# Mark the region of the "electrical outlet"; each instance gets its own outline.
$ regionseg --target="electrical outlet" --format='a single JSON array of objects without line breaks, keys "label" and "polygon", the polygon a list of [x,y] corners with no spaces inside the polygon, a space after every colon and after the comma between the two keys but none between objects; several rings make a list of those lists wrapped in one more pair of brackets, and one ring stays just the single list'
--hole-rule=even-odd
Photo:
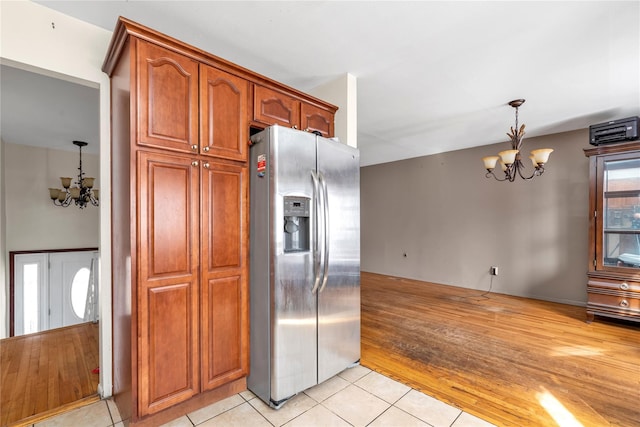
[{"label": "electrical outlet", "polygon": [[490,267],[490,274],[494,276],[497,276],[498,274],[498,268],[497,266],[494,266]]}]

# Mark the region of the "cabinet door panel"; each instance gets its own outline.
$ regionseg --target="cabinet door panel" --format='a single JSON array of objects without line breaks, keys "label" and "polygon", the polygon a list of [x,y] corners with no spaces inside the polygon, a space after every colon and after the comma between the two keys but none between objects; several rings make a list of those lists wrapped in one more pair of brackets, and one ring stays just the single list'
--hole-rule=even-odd
[{"label": "cabinet door panel", "polygon": [[276,124],[289,127],[300,128],[300,101],[279,92],[257,85],[254,88],[254,120],[270,125]]},{"label": "cabinet door panel", "polygon": [[139,256],[138,271],[137,312],[138,360],[133,360],[138,366],[138,411],[140,415],[151,414],[188,399],[199,392],[198,337],[198,247],[199,172],[189,157],[142,152],[138,152],[138,250]]},{"label": "cabinet door panel", "polygon": [[202,187],[202,205],[201,274],[203,286],[201,299],[202,381],[204,389],[211,389],[230,381],[248,374],[248,284],[247,280],[248,240],[248,209],[247,192],[248,180],[246,167],[212,163],[209,168],[203,170]]},{"label": "cabinet door panel", "polygon": [[195,335],[197,331],[193,320],[197,315],[197,306],[193,307],[194,284],[188,282],[170,285],[149,287],[141,296],[141,336],[140,393],[140,412],[144,414],[153,413],[189,398],[198,392],[196,356],[197,349]]},{"label": "cabinet door panel", "polygon": [[209,280],[203,293],[203,307],[202,340],[203,344],[202,359],[202,373],[203,389],[212,389],[232,380],[239,378],[247,374],[246,342],[244,338],[246,327],[243,284],[243,278],[239,276],[233,276]]},{"label": "cabinet door panel", "polygon": [[301,103],[301,121],[302,119],[301,129],[311,132],[316,131],[320,132],[325,137],[334,137],[334,115],[328,111],[306,103]]},{"label": "cabinet door panel", "polygon": [[247,254],[248,208],[248,186],[247,167],[241,166],[229,165],[211,162],[210,167],[203,170],[202,195],[202,254],[203,264],[208,271],[233,270],[235,275],[236,269],[244,267],[244,258]]},{"label": "cabinet door panel", "polygon": [[138,95],[137,104],[139,126],[138,131],[138,144],[188,152],[193,151],[192,146],[198,144],[198,63],[168,50],[143,41],[138,41],[137,60],[138,73],[137,86]]},{"label": "cabinet door panel", "polygon": [[217,169],[209,173],[209,210],[207,218],[210,223],[208,227],[211,232],[203,237],[208,239],[209,253],[208,262],[210,269],[217,269],[226,267],[237,268],[241,266],[241,257],[243,226],[243,218],[242,211],[244,202],[242,189],[244,178],[242,171]]},{"label": "cabinet door panel", "polygon": [[197,233],[198,221],[198,168],[191,165],[192,159],[173,156],[139,152],[140,198],[139,232],[140,236],[142,280],[149,280],[174,276],[189,276],[194,274],[194,267],[197,263],[198,237]]},{"label": "cabinet door panel", "polygon": [[235,160],[246,161],[248,141],[247,133],[248,129],[247,123],[248,113],[248,81],[208,66],[201,65],[200,98],[200,121],[201,125],[200,140],[200,149],[202,154]]}]

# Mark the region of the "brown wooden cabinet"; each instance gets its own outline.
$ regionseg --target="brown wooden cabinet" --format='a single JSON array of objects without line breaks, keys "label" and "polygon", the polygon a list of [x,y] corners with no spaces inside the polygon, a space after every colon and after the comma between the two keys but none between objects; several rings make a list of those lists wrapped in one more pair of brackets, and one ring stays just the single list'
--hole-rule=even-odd
[{"label": "brown wooden cabinet", "polygon": [[[248,244],[246,159],[247,147],[247,81],[202,64],[145,41],[137,40],[137,107],[139,120],[137,145],[163,149],[163,154],[138,149],[137,190],[139,236],[137,240],[139,263],[138,271],[139,353],[139,415],[152,414],[186,400],[204,390],[212,389],[248,374],[247,339],[248,330],[246,249]],[[244,163],[230,165],[215,163],[215,158],[239,160]],[[192,154],[182,155],[171,151],[183,151]]]},{"label": "brown wooden cabinet", "polygon": [[140,41],[136,45],[136,69],[135,90],[138,96],[135,100],[137,108],[137,141],[139,145],[185,152],[195,151],[198,147],[198,95],[199,81],[198,62],[151,43]]},{"label": "brown wooden cabinet", "polygon": [[588,321],[592,321],[595,315],[604,316],[633,321],[640,321],[640,142],[602,145],[584,150],[590,161],[590,202],[589,211],[590,219],[589,238],[590,246],[589,250],[590,258],[587,288],[588,297],[587,308]]},{"label": "brown wooden cabinet", "polygon": [[[113,139],[113,174],[127,174],[114,180],[113,209],[114,239],[131,236],[130,244],[114,244],[113,257],[114,278],[113,291],[115,300],[130,300],[130,307],[114,307],[114,317],[131,318],[131,323],[114,321],[114,342],[120,344],[115,362],[114,394],[121,411],[135,423],[151,422],[148,417],[182,404],[191,409],[196,396],[205,404],[245,388],[248,371],[248,184],[246,158],[248,150],[248,82],[146,40],[130,37],[121,53],[122,63],[111,73],[114,90]],[[119,222],[124,211],[131,216],[132,222]],[[136,65],[132,70],[126,66],[128,59]],[[125,89],[129,96],[116,101]],[[126,346],[126,336],[131,337],[130,345]]]},{"label": "brown wooden cabinet", "polygon": [[153,413],[188,399],[199,392],[198,372],[199,302],[199,283],[198,276],[199,254],[199,170],[190,157],[138,151],[137,174],[139,178],[136,200],[138,206],[137,221],[139,225],[136,242],[139,254],[137,291],[139,296],[135,302],[138,313],[138,350],[139,354],[138,379],[139,410],[141,415]]},{"label": "brown wooden cabinet", "polygon": [[202,154],[233,160],[246,161],[248,150],[248,127],[247,123],[248,109],[249,84],[246,80],[207,65],[200,65],[200,140],[199,149]]},{"label": "brown wooden cabinet", "polygon": [[201,321],[201,377],[203,390],[210,390],[248,375],[249,362],[248,345],[248,279],[246,267],[248,262],[247,232],[249,228],[248,219],[248,176],[246,167],[242,166],[204,161],[201,183],[202,204],[201,215],[201,249],[200,253],[201,277],[200,303]]},{"label": "brown wooden cabinet", "polygon": [[335,111],[331,111],[312,104],[278,91],[258,85],[254,85],[254,98],[253,102],[254,108],[253,117],[255,121],[268,125],[276,124],[303,130],[311,132],[315,131],[320,132],[322,136],[329,137],[334,136],[334,115]]},{"label": "brown wooden cabinet", "polygon": [[325,137],[332,137],[335,135],[334,130],[334,114],[331,113],[314,105],[302,102],[301,105],[301,129],[311,132],[318,131]]},{"label": "brown wooden cabinet", "polygon": [[246,273],[248,217],[247,202],[247,170],[245,166],[218,163],[206,158],[138,151],[138,221],[140,225],[138,242],[139,258],[138,308],[139,316],[139,410],[141,415],[151,414],[187,400],[202,390],[210,390],[248,375],[248,336],[247,277]]},{"label": "brown wooden cabinet", "polygon": [[292,119],[301,120],[301,110],[308,124],[333,134],[333,116],[337,108],[124,18],[119,18],[103,68],[111,79],[112,132],[111,157],[112,262],[114,397],[122,416],[133,424],[157,425],[245,389],[249,369],[248,262],[248,184],[247,160],[250,127],[270,125],[268,114],[261,123],[254,120],[253,89],[258,86],[283,96],[283,111],[269,110],[270,114],[284,116],[286,108],[292,108]]}]

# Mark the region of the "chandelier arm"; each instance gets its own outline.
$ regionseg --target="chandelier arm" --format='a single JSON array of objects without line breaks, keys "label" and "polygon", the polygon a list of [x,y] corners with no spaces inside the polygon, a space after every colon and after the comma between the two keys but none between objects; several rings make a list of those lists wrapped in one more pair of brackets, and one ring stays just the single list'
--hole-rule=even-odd
[{"label": "chandelier arm", "polygon": [[485,175],[486,178],[490,178],[491,177],[495,178],[495,180],[502,182],[507,180],[506,176],[504,179],[500,179],[492,172],[494,171],[488,171]]},{"label": "chandelier arm", "polygon": [[54,205],[64,207],[70,206],[69,205],[71,201],[71,198],[69,194],[65,192],[65,199],[61,201],[58,199],[52,199]]},{"label": "chandelier arm", "polygon": [[517,159],[516,164],[516,168],[520,177],[525,180],[530,180],[534,178],[537,174],[536,173],[537,170],[534,169],[532,175],[528,177],[524,176],[523,171],[525,168],[521,161]]}]

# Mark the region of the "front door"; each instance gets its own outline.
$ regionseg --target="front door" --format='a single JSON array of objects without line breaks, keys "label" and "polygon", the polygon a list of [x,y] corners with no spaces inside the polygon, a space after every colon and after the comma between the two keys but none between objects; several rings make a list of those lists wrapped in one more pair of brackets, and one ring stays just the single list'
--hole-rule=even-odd
[{"label": "front door", "polygon": [[97,269],[91,274],[95,263],[94,258],[97,254],[93,252],[61,252],[49,254],[49,329],[57,328],[95,320],[97,289]]},{"label": "front door", "polygon": [[14,260],[14,335],[20,335],[97,320],[98,275],[97,270],[98,251],[75,251],[73,252],[45,252],[22,254],[16,254]]}]

